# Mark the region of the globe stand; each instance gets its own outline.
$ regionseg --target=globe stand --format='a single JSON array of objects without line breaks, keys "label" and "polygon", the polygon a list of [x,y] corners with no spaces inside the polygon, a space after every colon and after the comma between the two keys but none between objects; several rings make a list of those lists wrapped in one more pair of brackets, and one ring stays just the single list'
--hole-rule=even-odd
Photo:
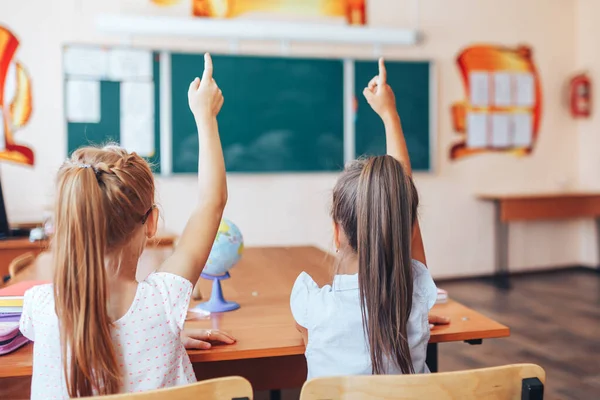
[{"label": "globe stand", "polygon": [[227,279],[231,278],[228,272],[220,276],[209,275],[202,272],[201,277],[208,280],[213,280],[212,290],[210,298],[208,301],[198,304],[195,308],[211,312],[226,312],[235,310],[241,307],[238,303],[226,301],[223,296],[221,285],[221,280]]}]

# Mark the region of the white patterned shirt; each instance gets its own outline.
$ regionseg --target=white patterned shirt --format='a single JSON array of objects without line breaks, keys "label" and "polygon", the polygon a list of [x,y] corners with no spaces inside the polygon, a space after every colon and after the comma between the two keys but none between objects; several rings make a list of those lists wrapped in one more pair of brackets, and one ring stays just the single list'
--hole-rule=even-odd
[{"label": "white patterned shirt", "polygon": [[[177,275],[159,272],[150,274],[145,280],[139,283],[133,302],[126,314],[115,322],[111,329],[112,337],[123,379],[122,393],[136,392],[191,383],[197,381],[188,356],[180,337],[189,305],[193,285],[187,280]],[[23,312],[20,323],[21,333],[34,342],[33,357],[33,371],[31,391],[31,399],[68,399],[68,394],[63,371],[59,324],[55,309],[52,284],[33,287],[25,293]]]}]

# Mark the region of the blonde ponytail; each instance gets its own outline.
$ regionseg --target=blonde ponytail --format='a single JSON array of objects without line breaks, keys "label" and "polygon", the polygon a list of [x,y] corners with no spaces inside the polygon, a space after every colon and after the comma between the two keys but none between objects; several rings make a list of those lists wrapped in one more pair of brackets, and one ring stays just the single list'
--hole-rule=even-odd
[{"label": "blonde ponytail", "polygon": [[60,324],[64,370],[69,396],[74,397],[91,396],[95,392],[102,395],[117,393],[121,382],[116,354],[110,332],[110,322],[107,311],[107,292],[104,259],[106,244],[106,223],[103,196],[94,171],[89,165],[72,165],[65,167],[59,178],[58,187],[59,196],[56,209],[56,233],[54,238],[55,274],[55,305]]},{"label": "blonde ponytail", "polygon": [[153,176],[147,163],[134,153],[130,154],[118,147],[112,146],[102,149],[86,148],[76,151],[71,159],[62,166],[58,175],[55,217],[56,226],[53,244],[55,273],[54,282],[55,307],[59,322],[64,373],[69,397],[80,397],[119,393],[123,379],[111,333],[112,322],[107,311],[108,295],[105,259],[108,254],[116,253],[128,243],[133,231],[139,227],[146,212],[153,205],[154,187]]}]

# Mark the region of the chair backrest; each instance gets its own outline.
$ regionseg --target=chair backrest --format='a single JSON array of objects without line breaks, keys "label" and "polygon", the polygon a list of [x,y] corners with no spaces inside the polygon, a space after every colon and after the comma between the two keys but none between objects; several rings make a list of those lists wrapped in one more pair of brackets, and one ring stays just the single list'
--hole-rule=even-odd
[{"label": "chair backrest", "polygon": [[[536,394],[542,392],[543,397],[543,385],[545,381],[545,372],[540,366],[529,364],[517,364],[490,368],[431,374],[396,375],[343,376],[337,377],[315,378],[305,383],[302,389],[300,400],[350,400],[359,399],[363,400],[384,399],[420,400],[425,399],[448,400],[452,399],[471,400],[479,399],[496,400],[519,400],[523,399],[534,400],[543,399]],[[526,385],[526,396],[522,397],[523,390]]]},{"label": "chair backrest", "polygon": [[126,399],[137,400],[186,400],[191,399],[214,400],[253,400],[253,392],[251,384],[245,379],[241,377],[225,377],[216,379],[207,380],[187,385],[180,386],[137,393],[130,393],[106,396],[94,397],[90,399],[103,400],[122,400]]},{"label": "chair backrest", "polygon": [[19,256],[12,260],[12,261],[9,265],[8,270],[10,278],[14,278],[19,272],[34,262],[36,257],[33,252],[28,252]]}]

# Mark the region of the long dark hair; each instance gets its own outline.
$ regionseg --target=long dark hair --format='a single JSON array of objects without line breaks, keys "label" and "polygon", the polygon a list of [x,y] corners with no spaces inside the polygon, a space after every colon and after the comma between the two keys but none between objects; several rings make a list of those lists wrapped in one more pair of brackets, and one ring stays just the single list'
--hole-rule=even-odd
[{"label": "long dark hair", "polygon": [[417,218],[418,196],[414,183],[399,161],[390,156],[379,156],[352,162],[342,173],[333,191],[332,219],[340,225],[348,239],[350,247],[358,255],[359,271],[359,286],[364,329],[368,338],[373,374],[386,373],[386,361],[391,361],[405,374],[414,372],[407,336],[407,326],[412,304],[413,287],[411,257],[412,227]]}]

